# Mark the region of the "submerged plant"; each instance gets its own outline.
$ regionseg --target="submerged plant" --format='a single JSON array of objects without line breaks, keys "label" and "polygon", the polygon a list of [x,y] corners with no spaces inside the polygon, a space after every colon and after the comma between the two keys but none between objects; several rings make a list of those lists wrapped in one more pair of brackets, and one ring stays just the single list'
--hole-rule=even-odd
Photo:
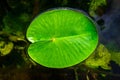
[{"label": "submerged plant", "polygon": [[61,8],[63,9],[55,9],[47,11],[37,16],[30,25],[27,31],[27,35],[26,33],[27,38],[31,43],[28,49],[28,53],[31,58],[36,62],[44,66],[51,68],[64,68],[72,66],[77,64],[81,62],[90,56],[95,49],[97,45],[98,41],[98,36],[96,28],[94,22],[89,18],[83,12],[71,9],[65,9]]}]

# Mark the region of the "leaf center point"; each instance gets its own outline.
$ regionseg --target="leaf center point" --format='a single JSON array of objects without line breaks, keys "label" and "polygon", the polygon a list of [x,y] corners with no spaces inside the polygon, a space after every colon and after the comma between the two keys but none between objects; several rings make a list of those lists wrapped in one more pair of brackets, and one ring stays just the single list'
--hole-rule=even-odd
[{"label": "leaf center point", "polygon": [[52,42],[55,42],[56,39],[54,38],[52,38]]}]

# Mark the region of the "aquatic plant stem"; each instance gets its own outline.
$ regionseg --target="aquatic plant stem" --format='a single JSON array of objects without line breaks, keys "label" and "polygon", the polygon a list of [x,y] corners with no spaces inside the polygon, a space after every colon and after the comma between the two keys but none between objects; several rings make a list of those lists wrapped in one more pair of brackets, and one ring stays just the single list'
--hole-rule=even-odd
[{"label": "aquatic plant stem", "polygon": [[79,80],[78,75],[77,68],[73,68],[75,76],[75,80]]}]

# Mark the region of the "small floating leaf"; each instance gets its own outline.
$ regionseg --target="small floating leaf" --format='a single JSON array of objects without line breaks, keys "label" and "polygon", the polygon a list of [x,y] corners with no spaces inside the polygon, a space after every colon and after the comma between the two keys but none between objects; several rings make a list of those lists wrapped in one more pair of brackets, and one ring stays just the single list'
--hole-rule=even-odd
[{"label": "small floating leaf", "polygon": [[0,41],[0,56],[5,56],[11,52],[13,48],[13,46],[14,46],[12,42],[8,42],[7,45],[4,41]]},{"label": "small floating leaf", "polygon": [[89,18],[81,12],[76,10],[68,9],[55,9],[44,12],[37,17],[36,17],[30,25],[27,31],[27,39],[33,43],[29,46],[28,51],[29,56],[35,61],[40,64],[47,67],[54,68],[64,68],[72,66],[77,64],[81,62],[87,58],[95,49],[97,45],[98,41],[98,36],[97,31],[95,25],[91,20],[90,18]]},{"label": "small floating leaf", "polygon": [[85,60],[85,64],[89,67],[94,68],[99,68],[100,67],[107,70],[110,70],[111,68],[109,65],[109,63],[111,59],[111,55],[108,50],[103,44],[99,44],[99,45],[96,50],[89,58]]}]

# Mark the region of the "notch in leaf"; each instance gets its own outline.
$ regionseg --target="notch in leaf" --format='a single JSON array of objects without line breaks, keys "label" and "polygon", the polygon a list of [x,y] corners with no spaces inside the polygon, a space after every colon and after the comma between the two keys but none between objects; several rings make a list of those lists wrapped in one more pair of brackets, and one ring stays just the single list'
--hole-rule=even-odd
[{"label": "notch in leaf", "polygon": [[95,49],[97,45],[98,41],[98,35],[94,22],[83,13],[80,11],[69,9],[54,9],[45,12],[36,17],[32,22],[29,27],[27,31],[27,39],[33,43],[29,45],[28,52],[29,56],[36,62],[44,66],[51,68],[64,68],[72,66],[77,64],[81,62],[90,56],[90,55]]}]

